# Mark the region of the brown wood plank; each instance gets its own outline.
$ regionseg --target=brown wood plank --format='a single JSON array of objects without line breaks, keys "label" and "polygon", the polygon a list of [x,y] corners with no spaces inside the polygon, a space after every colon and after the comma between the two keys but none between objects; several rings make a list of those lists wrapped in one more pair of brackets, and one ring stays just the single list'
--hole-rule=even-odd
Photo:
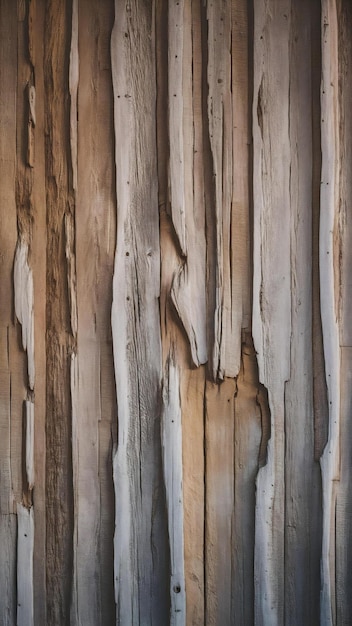
[{"label": "brown wood plank", "polygon": [[210,625],[221,624],[228,625],[232,624],[232,518],[234,510],[234,403],[236,388],[236,383],[234,379],[225,379],[224,383],[218,384],[207,382],[206,388],[205,425],[205,599],[206,623]]},{"label": "brown wood plank", "polygon": [[9,358],[9,328],[13,322],[13,295],[12,272],[17,235],[16,220],[15,187],[16,143],[16,101],[17,77],[16,6],[2,3],[0,7],[0,36],[1,40],[0,55],[1,73],[3,86],[0,102],[0,162],[2,183],[0,187],[0,243],[2,254],[2,262],[0,268],[0,312],[1,334],[1,361],[0,376],[1,402],[0,409],[1,447],[0,464],[2,477],[0,491],[0,505],[2,514],[14,512],[13,505],[11,466],[11,428],[10,424],[11,410],[11,378]]},{"label": "brown wood plank", "polygon": [[[75,562],[73,612],[76,620],[95,625],[113,622],[115,611],[113,589],[113,530],[111,432],[115,425],[116,414],[113,377],[109,374],[113,367],[110,322],[113,266],[115,246],[116,211],[114,185],[114,158],[112,110],[113,106],[109,43],[113,21],[112,2],[74,4],[70,63],[71,89],[73,104],[71,111],[71,154],[74,176],[76,211],[75,244],[77,284],[77,352],[73,365],[72,390],[74,410],[73,451],[75,505],[75,525],[74,540]],[[75,103],[75,89],[78,95]]]},{"label": "brown wood plank", "polygon": [[255,485],[259,464],[260,450],[262,446],[262,431],[264,434],[270,416],[265,411],[266,407],[261,405],[258,371],[256,356],[250,334],[243,336],[241,369],[237,378],[234,405],[234,509],[232,515],[232,568],[233,586],[231,612],[231,623],[240,624],[254,624],[254,575],[255,515]]},{"label": "brown wood plank", "polygon": [[44,2],[36,0],[32,24],[27,26],[31,32],[32,49],[35,48],[35,82],[36,94],[35,113],[36,117],[35,128],[35,161],[33,173],[33,187],[32,191],[33,211],[33,233],[31,245],[31,266],[33,271],[34,289],[34,326],[35,348],[35,369],[36,373],[35,388],[34,442],[35,448],[35,495],[34,518],[34,560],[33,565],[34,589],[34,624],[46,623],[46,528],[45,471],[46,451],[45,440],[46,398],[46,243],[45,178],[44,113],[44,94],[43,51],[42,36],[44,25]]},{"label": "brown wood plank", "polygon": [[71,303],[73,294],[69,277],[71,254],[70,242],[67,242],[67,225],[74,222],[74,201],[70,168],[69,113],[69,102],[67,96],[69,85],[69,63],[72,8],[70,2],[59,3],[54,0],[45,3],[44,44],[45,136],[47,248],[46,253],[46,478],[46,565],[47,621],[54,626],[69,621],[72,585],[73,555],[73,518],[72,429],[70,378],[71,357],[75,344],[72,332]]}]

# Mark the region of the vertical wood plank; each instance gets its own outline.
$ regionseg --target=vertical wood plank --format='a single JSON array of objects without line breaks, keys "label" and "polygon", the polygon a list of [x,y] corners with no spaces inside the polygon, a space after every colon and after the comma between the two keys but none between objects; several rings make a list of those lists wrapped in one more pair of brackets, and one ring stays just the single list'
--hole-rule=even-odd
[{"label": "vertical wood plank", "polygon": [[45,474],[46,451],[45,444],[46,390],[46,237],[45,184],[44,109],[43,43],[44,13],[45,9],[43,0],[31,1],[28,11],[28,46],[32,53],[31,59],[35,64],[35,87],[36,91],[35,112],[35,154],[32,195],[33,207],[33,234],[31,244],[31,265],[33,273],[34,301],[35,373],[36,371],[35,390],[34,456],[35,491],[34,522],[34,554],[33,558],[34,612],[34,624],[46,623],[46,527]]},{"label": "vertical wood plank", "polygon": [[340,357],[338,314],[339,282],[339,263],[340,245],[337,218],[339,203],[339,167],[337,163],[339,147],[338,86],[337,8],[334,0],[324,0],[322,4],[322,18],[321,25],[322,47],[321,118],[321,146],[322,154],[320,232],[320,252],[321,308],[323,339],[329,410],[328,440],[320,461],[322,474],[323,502],[323,528],[321,572],[321,611],[320,618],[322,626],[329,626],[336,622],[335,554],[336,481],[339,477],[340,453]]},{"label": "vertical wood plank", "polygon": [[[71,389],[73,402],[73,452],[75,519],[74,542],[74,589],[72,609],[72,619],[80,623],[96,625],[113,622],[115,618],[113,587],[113,555],[112,551],[114,518],[112,480],[111,429],[115,426],[116,408],[113,378],[110,373],[113,368],[110,321],[116,218],[114,182],[114,158],[112,108],[113,104],[109,44],[113,20],[113,3],[79,2],[73,5],[70,65],[71,111],[71,154],[76,207],[75,252],[77,327],[77,351],[72,363]],[[111,479],[109,484],[107,477],[109,470]],[[71,307],[71,319],[75,314]],[[94,133],[86,130],[95,128]]]},{"label": "vertical wood plank", "polygon": [[245,0],[236,0],[232,5],[231,73],[232,81],[232,130],[233,152],[232,166],[233,168],[231,229],[229,245],[231,294],[231,311],[230,318],[231,336],[224,340],[226,359],[230,362],[234,359],[238,364],[229,371],[229,375],[237,374],[239,370],[239,357],[242,347],[242,328],[247,329],[251,328],[251,280],[252,276],[250,207],[251,171],[250,147],[251,141],[250,103],[251,89],[251,73],[252,69],[249,58],[251,41],[249,41],[251,16],[249,3]]},{"label": "vertical wood plank", "polygon": [[[189,340],[193,362],[197,367],[207,361],[205,268],[206,263],[204,194],[202,172],[201,77],[200,3],[170,0],[168,16],[169,23],[168,60],[170,165],[170,210],[175,231],[178,241],[180,256],[179,269],[173,280],[171,295],[175,307]],[[198,71],[192,72],[193,62]],[[188,305],[192,298],[192,306]]]},{"label": "vertical wood plank", "polygon": [[[215,264],[215,306],[213,323],[214,327],[214,342],[211,368],[214,380],[222,379],[226,376],[236,376],[240,367],[241,339],[239,330],[241,326],[232,319],[232,286],[231,253],[232,213],[233,139],[232,135],[233,127],[231,91],[231,56],[232,2],[223,0],[220,7],[214,2],[207,2],[208,38],[208,63],[207,67],[209,139],[210,143],[215,191],[214,204],[214,226],[216,230],[216,258],[211,261]],[[227,352],[227,345],[233,346],[232,350]]]},{"label": "vertical wood plank", "polygon": [[352,161],[351,143],[348,138],[351,128],[350,100],[352,87],[351,76],[352,50],[351,40],[352,12],[350,3],[344,1],[337,3],[339,71],[339,124],[340,130],[339,159],[340,167],[338,224],[340,236],[339,283],[339,308],[341,359],[341,385],[340,389],[341,405],[340,458],[340,480],[337,486],[336,510],[336,622],[338,626],[347,625],[352,614],[351,583],[351,518],[352,514],[351,469],[352,436],[351,425],[351,394],[352,338],[350,324],[350,314],[352,298],[350,269],[351,265],[351,247],[352,237],[350,208],[352,197],[352,189],[349,172]]},{"label": "vertical wood plank", "polygon": [[0,229],[0,241],[3,262],[0,267],[0,310],[1,332],[0,340],[1,356],[0,379],[0,427],[1,431],[0,448],[0,466],[1,470],[0,505],[1,514],[14,513],[13,506],[11,447],[11,375],[9,357],[9,328],[12,324],[13,318],[13,301],[12,270],[17,236],[16,219],[15,188],[16,142],[16,120],[15,116],[16,106],[17,72],[16,33],[16,6],[1,4],[0,9],[0,34],[1,38],[0,59],[3,89],[0,101],[0,162],[2,183],[0,187],[0,210],[1,214]]},{"label": "vertical wood plank", "polygon": [[352,556],[351,551],[351,526],[350,522],[352,513],[350,476],[352,445],[352,437],[350,425],[350,418],[352,405],[351,398],[352,369],[352,349],[348,347],[341,347],[341,452],[340,481],[337,487],[336,506],[336,625],[345,626],[349,623],[352,609],[352,604],[350,592],[352,578],[350,564]]},{"label": "vertical wood plank", "polygon": [[314,441],[312,335],[312,190],[315,183],[312,178],[312,118],[304,113],[312,108],[312,68],[306,51],[311,49],[311,22],[315,17],[309,4],[303,2],[292,5],[290,40],[290,129],[289,136],[291,155],[290,176],[291,228],[291,277],[292,327],[290,347],[291,374],[285,390],[285,616],[286,625],[318,623],[320,559],[321,550],[319,528],[321,524],[321,503],[317,496],[320,491],[320,467],[314,460]]},{"label": "vertical wood plank", "polygon": [[236,383],[234,379],[226,379],[222,384],[206,383],[205,410],[205,508],[205,595],[206,623],[210,625],[232,623],[232,589],[233,579],[231,546],[232,548],[232,519],[234,504],[234,399],[236,388]]},{"label": "vertical wood plank", "polygon": [[180,402],[180,386],[178,369],[169,356],[163,379],[163,411],[161,423],[162,431],[163,466],[165,482],[166,501],[168,512],[168,525],[170,548],[170,564],[171,568],[170,583],[170,596],[171,600],[170,619],[170,626],[181,626],[186,624],[186,597],[184,567],[184,542],[183,519],[183,481],[182,458],[182,418]]},{"label": "vertical wood plank", "polygon": [[46,556],[47,621],[54,626],[67,622],[70,614],[73,562],[73,507],[72,428],[70,380],[71,356],[75,349],[72,319],[72,247],[74,216],[74,199],[70,158],[70,113],[67,95],[69,88],[69,62],[71,39],[72,6],[70,1],[59,3],[51,0],[45,4],[44,47],[45,149],[46,217],[47,231],[46,268],[46,480]]},{"label": "vertical wood plank", "polygon": [[254,192],[254,266],[253,289],[253,333],[255,349],[258,354],[259,375],[260,381],[267,389],[271,416],[271,437],[268,444],[266,464],[259,470],[257,478],[255,554],[255,620],[258,625],[264,624],[279,625],[284,622],[284,579],[276,573],[284,570],[284,498],[285,384],[290,378],[291,295],[290,240],[291,232],[290,188],[289,99],[289,42],[291,2],[273,2],[256,2],[254,8],[254,81],[253,126],[254,157],[253,170]]},{"label": "vertical wood plank", "polygon": [[5,626],[13,626],[16,622],[16,615],[17,611],[16,600],[16,554],[17,532],[17,515],[7,513],[5,514],[0,514],[0,534],[1,556],[0,579],[1,598],[0,603],[0,617],[1,623]]},{"label": "vertical wood plank", "polygon": [[160,270],[159,225],[157,183],[155,113],[156,95],[155,70],[154,5],[135,0],[125,6],[115,1],[115,23],[112,36],[112,64],[114,99],[116,183],[117,201],[117,242],[113,286],[112,322],[118,413],[118,445],[114,460],[114,479],[116,499],[115,560],[115,588],[118,623],[167,623],[169,619],[169,580],[165,573],[167,554],[165,504],[161,479],[160,413],[161,409],[161,349],[159,317]]},{"label": "vertical wood plank", "polygon": [[260,452],[270,416],[261,403],[257,361],[252,340],[248,332],[243,337],[241,367],[236,383],[236,387],[234,403],[234,509],[232,513],[232,533],[231,537],[233,589],[231,612],[231,623],[240,624],[254,624],[254,584],[255,502],[256,478],[259,466]]},{"label": "vertical wood plank", "polygon": [[205,620],[204,611],[205,598],[204,583],[204,471],[204,408],[205,368],[190,370],[181,367],[181,399],[182,421],[183,465],[184,536],[184,546],[186,597],[186,622],[188,626],[203,626]]},{"label": "vertical wood plank", "polygon": [[17,518],[18,522],[17,541],[17,626],[34,626],[33,590],[33,563],[34,541],[34,523],[33,508],[28,509],[20,504],[17,504]]}]

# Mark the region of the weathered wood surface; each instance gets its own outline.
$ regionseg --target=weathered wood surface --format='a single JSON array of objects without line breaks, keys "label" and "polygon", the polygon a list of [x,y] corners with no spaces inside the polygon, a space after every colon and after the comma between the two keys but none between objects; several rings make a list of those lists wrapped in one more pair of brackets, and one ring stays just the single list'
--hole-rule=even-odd
[{"label": "weathered wood surface", "polygon": [[115,19],[111,45],[114,98],[117,223],[116,251],[113,284],[112,324],[118,417],[118,442],[113,461],[116,510],[115,517],[115,597],[117,609],[117,622],[122,624],[163,623],[169,619],[169,588],[167,576],[169,556],[167,546],[165,503],[165,493],[162,483],[161,452],[161,337],[159,319],[160,272],[159,220],[157,178],[156,118],[154,114],[156,103],[156,79],[154,25],[154,3],[135,2],[124,5],[117,1],[115,5]]},{"label": "weathered wood surface", "polygon": [[0,13],[0,624],[43,626],[174,625],[343,626],[351,623],[351,349],[351,176],[352,10],[349,0],[101,0],[1,0]]},{"label": "weathered wood surface", "polygon": [[268,444],[266,464],[258,471],[257,482],[255,554],[255,619],[258,624],[270,623],[278,626],[284,622],[284,579],[276,574],[284,568],[285,496],[285,387],[290,378],[291,300],[290,242],[292,217],[290,189],[289,86],[290,71],[289,48],[291,21],[291,1],[272,3],[271,11],[267,11],[266,2],[257,2],[254,17],[254,59],[253,150],[254,245],[253,306],[253,327],[254,345],[258,355],[259,377],[262,384],[267,388],[271,417],[271,435]]}]

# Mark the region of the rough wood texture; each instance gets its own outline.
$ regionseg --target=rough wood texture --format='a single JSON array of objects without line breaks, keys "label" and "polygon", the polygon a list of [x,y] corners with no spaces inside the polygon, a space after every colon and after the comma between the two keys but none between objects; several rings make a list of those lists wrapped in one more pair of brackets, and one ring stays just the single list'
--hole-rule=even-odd
[{"label": "rough wood texture", "polygon": [[350,416],[351,412],[351,329],[348,312],[352,301],[350,269],[351,265],[351,214],[349,208],[352,197],[351,181],[348,173],[352,160],[351,144],[348,140],[348,136],[351,131],[350,101],[352,88],[351,75],[352,51],[350,34],[352,26],[352,8],[349,2],[339,2],[338,7],[339,45],[339,112],[341,133],[340,138],[340,160],[345,164],[341,172],[340,184],[339,227],[341,242],[339,305],[340,321],[341,369],[341,421],[340,452],[341,456],[340,479],[337,490],[336,505],[336,624],[347,625],[352,613],[352,599],[349,590],[351,586],[351,513],[351,451],[352,437]]},{"label": "rough wood texture", "polygon": [[307,52],[312,48],[312,23],[317,18],[313,6],[304,2],[297,2],[292,7],[290,45],[290,100],[289,135],[291,154],[290,173],[291,225],[290,256],[291,272],[291,323],[290,378],[285,387],[285,609],[285,624],[312,623],[319,622],[319,565],[321,536],[317,529],[321,523],[321,489],[318,463],[314,459],[314,445],[312,333],[312,195],[317,191],[312,187],[318,183],[312,177],[312,128],[313,118],[303,113],[312,107],[312,68]]},{"label": "rough wood texture", "polygon": [[70,42],[70,2],[59,3],[54,0],[47,3],[45,8],[44,79],[46,106],[45,112],[46,208],[47,216],[46,335],[46,549],[47,620],[51,624],[59,624],[69,620],[71,595],[71,576],[73,560],[73,486],[71,441],[72,431],[70,387],[70,371],[71,355],[74,345],[71,323],[68,273],[66,264],[67,248],[65,224],[74,211],[74,200],[71,179],[69,132],[69,109],[66,95],[69,85],[68,77]]},{"label": "rough wood texture", "polygon": [[[74,254],[70,280],[73,284],[74,296],[71,300],[71,325],[77,340],[75,352],[71,362],[71,393],[73,408],[72,419],[75,526],[74,533],[74,584],[70,618],[75,623],[97,626],[112,623],[115,617],[113,587],[113,553],[109,547],[113,541],[113,514],[114,510],[112,476],[106,478],[106,469],[111,463],[112,433],[116,426],[116,403],[113,378],[109,373],[113,368],[110,316],[112,295],[111,282],[115,249],[116,218],[113,158],[113,112],[105,106],[112,99],[111,68],[109,48],[113,19],[111,3],[101,2],[98,9],[94,1],[73,4],[70,65],[71,114],[70,123],[71,154],[76,212],[76,220],[73,224],[69,256]],[[85,131],[94,127],[94,134]]]},{"label": "rough wood texture", "polygon": [[349,0],[21,0],[1,0],[0,15],[0,624],[41,626],[184,625],[343,626],[351,623],[351,337],[351,177],[352,9]]},{"label": "rough wood texture", "polygon": [[115,22],[112,37],[112,63],[115,113],[117,220],[117,237],[113,287],[112,321],[118,416],[118,445],[114,457],[114,478],[116,503],[115,530],[115,596],[117,607],[117,622],[122,624],[157,623],[167,622],[169,617],[168,581],[164,571],[167,566],[166,535],[166,512],[161,469],[161,346],[159,321],[160,265],[155,116],[156,92],[154,24],[154,3],[147,4],[137,1],[124,6],[119,2],[115,2]]},{"label": "rough wood texture", "polygon": [[321,293],[321,310],[325,367],[327,384],[329,416],[328,439],[321,460],[323,499],[323,525],[321,571],[321,595],[320,620],[323,625],[329,625],[336,622],[336,588],[335,584],[336,532],[335,524],[336,512],[336,482],[340,477],[340,362],[341,358],[339,340],[339,315],[340,269],[339,265],[340,249],[340,238],[338,218],[339,206],[339,184],[340,168],[337,161],[339,151],[338,80],[338,38],[337,7],[334,1],[322,1],[321,25],[322,29],[322,72],[321,95],[321,138],[322,160],[321,184],[320,245],[320,259]]},{"label": "rough wood texture", "polygon": [[34,529],[33,508],[28,509],[20,504],[17,504],[17,518],[18,522],[17,537],[17,626],[34,626],[34,612],[33,601],[34,597],[33,590],[33,562],[34,540]]},{"label": "rough wood texture", "polygon": [[254,15],[254,102],[253,106],[254,256],[253,327],[254,344],[258,357],[260,382],[267,388],[271,415],[271,435],[268,445],[266,464],[259,470],[257,479],[255,558],[255,619],[257,624],[270,624],[278,626],[284,622],[284,579],[276,574],[284,568],[285,434],[285,386],[290,377],[291,291],[290,245],[291,227],[289,109],[289,45],[291,10],[291,1],[281,3],[273,2],[268,12],[264,1],[256,3]]},{"label": "rough wood texture", "polygon": [[180,626],[186,622],[186,602],[184,568],[184,544],[183,521],[183,483],[182,460],[182,419],[180,401],[180,392],[179,373],[177,368],[170,358],[165,369],[163,395],[164,402],[162,418],[162,436],[163,462],[167,508],[168,512],[168,525],[170,548],[170,596],[171,600],[170,617],[170,623],[174,626]]}]

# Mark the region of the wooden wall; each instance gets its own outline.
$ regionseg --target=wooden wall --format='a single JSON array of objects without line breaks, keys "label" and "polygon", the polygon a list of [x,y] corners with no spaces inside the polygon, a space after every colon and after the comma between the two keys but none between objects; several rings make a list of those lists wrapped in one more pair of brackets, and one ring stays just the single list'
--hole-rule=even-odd
[{"label": "wooden wall", "polygon": [[352,4],[345,0],[0,0],[0,624],[6,626],[111,626],[233,626],[346,626],[352,623],[352,460],[352,270]]}]

